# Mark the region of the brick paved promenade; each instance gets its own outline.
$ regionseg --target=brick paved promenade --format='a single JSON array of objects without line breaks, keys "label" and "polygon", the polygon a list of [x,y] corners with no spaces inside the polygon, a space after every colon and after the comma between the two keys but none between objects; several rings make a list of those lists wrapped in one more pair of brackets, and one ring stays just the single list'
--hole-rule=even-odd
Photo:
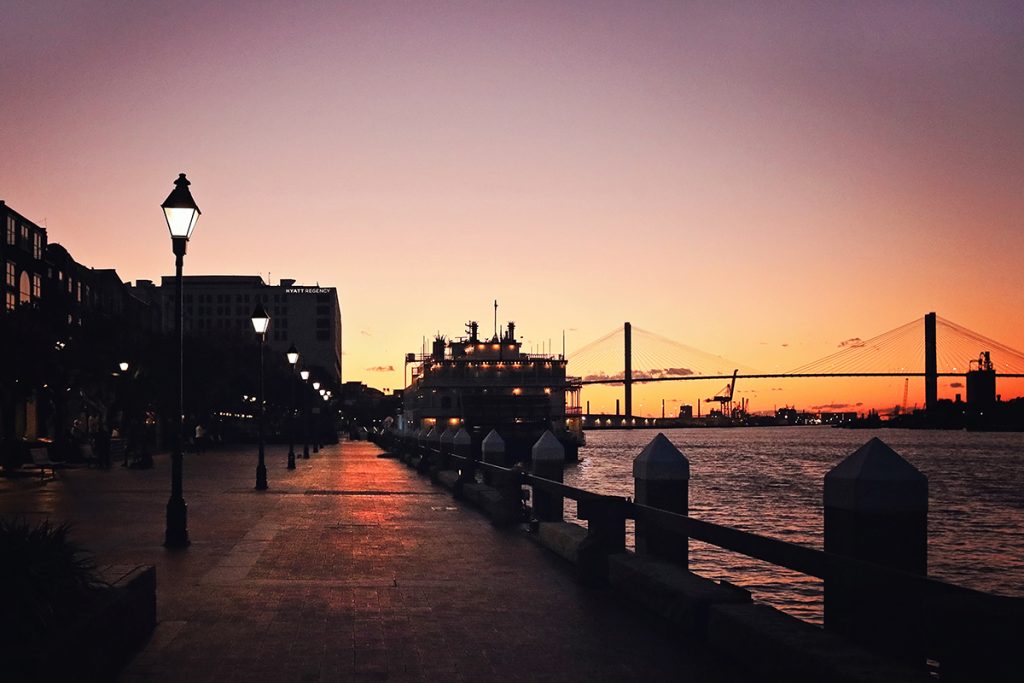
[{"label": "brick paved promenade", "polygon": [[566,565],[530,541],[522,530],[495,530],[484,517],[396,461],[377,457],[380,449],[370,444],[344,442],[299,461],[296,471],[285,470],[286,447],[268,447],[269,492],[254,492],[255,447],[185,456],[185,498],[189,505],[190,549],[171,552],[161,546],[169,487],[169,460],[160,456],[150,471],[79,469],[61,472],[58,481],[0,480],[0,513],[75,522],[74,539],[93,550],[99,564],[157,565],[158,626],[150,643],[123,672],[122,681],[565,681],[735,681],[712,657],[595,590],[576,585]]}]

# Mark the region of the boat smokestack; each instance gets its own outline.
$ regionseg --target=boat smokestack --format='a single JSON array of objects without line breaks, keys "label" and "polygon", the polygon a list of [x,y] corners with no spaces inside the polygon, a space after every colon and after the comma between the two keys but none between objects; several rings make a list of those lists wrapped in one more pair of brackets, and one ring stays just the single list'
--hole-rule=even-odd
[{"label": "boat smokestack", "polygon": [[433,340],[432,347],[432,356],[435,360],[440,361],[444,360],[445,355],[446,341],[443,336],[438,336]]}]

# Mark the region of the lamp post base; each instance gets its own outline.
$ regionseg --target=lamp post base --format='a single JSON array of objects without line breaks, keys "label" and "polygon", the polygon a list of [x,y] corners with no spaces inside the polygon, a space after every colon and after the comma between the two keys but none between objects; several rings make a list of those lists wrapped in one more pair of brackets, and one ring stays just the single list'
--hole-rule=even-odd
[{"label": "lamp post base", "polygon": [[268,490],[267,477],[267,471],[264,464],[259,464],[256,469],[256,490]]},{"label": "lamp post base", "polygon": [[296,456],[294,450],[290,449],[288,453],[287,469],[292,470],[296,469]]},{"label": "lamp post base", "polygon": [[168,548],[183,548],[190,545],[187,526],[187,505],[183,499],[171,497],[168,502],[166,510],[166,529],[164,546]]}]

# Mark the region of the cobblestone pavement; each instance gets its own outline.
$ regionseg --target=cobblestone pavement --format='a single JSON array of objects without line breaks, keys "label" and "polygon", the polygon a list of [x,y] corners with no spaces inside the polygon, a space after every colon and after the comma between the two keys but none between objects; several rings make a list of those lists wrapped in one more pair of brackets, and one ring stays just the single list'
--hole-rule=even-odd
[{"label": "cobblestone pavement", "polygon": [[162,548],[165,509],[170,483],[168,458],[158,456],[154,470],[63,470],[56,481],[20,480],[0,484],[0,513],[74,522],[73,538],[93,551],[99,564],[152,564],[157,566],[158,625],[151,641],[122,672],[122,681],[620,681],[725,681],[737,678],[697,645],[686,642],[598,590],[577,585],[563,562],[530,541],[522,529],[497,530],[480,514],[397,461],[379,457],[379,448],[365,442],[343,442],[300,460],[295,471],[285,469],[287,446],[267,447],[270,491],[255,492],[255,448],[220,450],[185,457],[184,484],[192,546],[180,552]]}]

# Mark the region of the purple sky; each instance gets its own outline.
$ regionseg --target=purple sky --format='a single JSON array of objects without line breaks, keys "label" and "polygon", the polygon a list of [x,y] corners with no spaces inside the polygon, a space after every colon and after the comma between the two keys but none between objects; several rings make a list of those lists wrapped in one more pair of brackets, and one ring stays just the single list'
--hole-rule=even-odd
[{"label": "purple sky", "polygon": [[[158,278],[174,265],[158,206],[178,172],[187,171],[203,212],[185,266],[188,273],[260,273],[339,286],[344,310],[347,378],[393,388],[401,379],[366,369],[397,364],[425,333],[458,331],[468,317],[488,320],[494,297],[529,339],[557,338],[568,328],[570,351],[625,321],[765,370],[787,370],[832,352],[842,339],[873,336],[932,310],[1012,346],[1024,347],[1024,319],[1020,316],[1024,246],[1024,5],[1018,2],[692,3],[587,2],[353,3],[11,2],[4,6],[0,64],[0,199],[42,224],[84,264],[117,268],[124,279]],[[882,402],[902,396],[902,380],[877,389]],[[827,401],[803,386],[791,400]]]}]

